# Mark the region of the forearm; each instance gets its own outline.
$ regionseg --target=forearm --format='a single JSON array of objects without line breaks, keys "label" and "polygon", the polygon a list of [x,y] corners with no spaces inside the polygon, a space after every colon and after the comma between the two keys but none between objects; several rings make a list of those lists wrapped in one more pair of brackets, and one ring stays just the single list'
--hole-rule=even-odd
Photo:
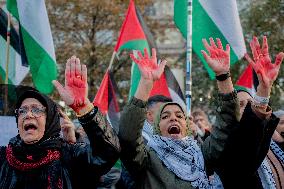
[{"label": "forearm", "polygon": [[141,100],[143,101],[147,101],[148,99],[153,86],[153,81],[142,78],[141,78],[139,82],[139,84],[136,92],[135,95],[136,98]]},{"label": "forearm", "polygon": [[227,144],[229,135],[238,127],[240,117],[239,110],[239,105],[236,92],[235,91],[228,94],[224,94],[220,93],[218,97],[219,98],[217,108],[217,121],[215,125],[213,125],[212,131],[209,137],[207,137],[202,146],[205,162],[210,163],[210,167],[216,167],[220,163],[220,159],[224,152],[225,147]]},{"label": "forearm", "polygon": [[119,137],[122,149],[121,158],[122,161],[129,171],[129,172],[133,174],[138,173],[144,167],[147,154],[143,141],[142,134],[142,129],[144,124],[146,111],[145,108],[147,103],[140,100],[135,98],[135,97],[128,102],[128,103],[124,108],[123,112],[120,119],[119,130]]},{"label": "forearm", "polygon": [[101,168],[102,167],[106,167],[111,168],[117,160],[119,158],[120,148],[119,140],[118,138],[104,116],[99,112],[97,107],[96,106],[93,110],[82,117],[79,117],[79,120],[85,131],[87,135],[90,142],[90,148],[92,149],[92,153],[90,158],[95,159],[97,160],[98,158],[102,160],[100,164],[102,164]]}]

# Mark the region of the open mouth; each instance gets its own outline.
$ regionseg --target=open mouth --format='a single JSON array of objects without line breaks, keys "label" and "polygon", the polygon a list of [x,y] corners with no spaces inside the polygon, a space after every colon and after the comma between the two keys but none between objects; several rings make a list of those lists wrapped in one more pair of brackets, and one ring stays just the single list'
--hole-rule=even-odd
[{"label": "open mouth", "polygon": [[280,134],[284,139],[284,132],[281,132]]},{"label": "open mouth", "polygon": [[37,129],[36,125],[35,125],[31,123],[28,123],[30,124],[26,124],[24,127],[25,132],[26,131],[31,130],[36,130]]},{"label": "open mouth", "polygon": [[174,125],[172,127],[171,125],[168,129],[168,133],[171,134],[180,134],[180,128],[178,126]]}]

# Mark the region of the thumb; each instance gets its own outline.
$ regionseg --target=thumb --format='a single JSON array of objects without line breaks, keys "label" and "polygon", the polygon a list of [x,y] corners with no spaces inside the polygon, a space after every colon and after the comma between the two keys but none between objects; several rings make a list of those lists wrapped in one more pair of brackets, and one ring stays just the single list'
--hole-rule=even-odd
[{"label": "thumb", "polygon": [[55,87],[56,89],[59,93],[61,97],[62,97],[65,92],[65,88],[56,80],[53,80],[52,83]]}]

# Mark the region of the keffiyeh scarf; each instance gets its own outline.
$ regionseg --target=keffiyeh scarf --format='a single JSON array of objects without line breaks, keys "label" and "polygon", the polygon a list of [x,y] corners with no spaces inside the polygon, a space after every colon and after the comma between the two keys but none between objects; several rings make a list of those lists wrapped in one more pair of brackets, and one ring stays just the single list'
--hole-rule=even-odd
[{"label": "keffiyeh scarf", "polygon": [[[267,158],[265,158],[260,167],[258,170],[258,173],[261,179],[262,184],[265,189],[276,189],[276,184],[273,175],[272,171],[267,161]],[[273,141],[271,141],[270,148],[270,149],[283,164],[284,162],[284,153],[280,147]]]},{"label": "keffiyeh scarf", "polygon": [[164,163],[167,168],[177,176],[182,179],[190,182],[192,186],[201,189],[209,189],[213,188],[209,181],[205,171],[204,161],[202,153],[200,148],[195,140],[190,137],[186,137],[178,140],[160,136],[158,135],[153,135],[152,139],[150,140],[148,144],[157,154],[160,160]]}]

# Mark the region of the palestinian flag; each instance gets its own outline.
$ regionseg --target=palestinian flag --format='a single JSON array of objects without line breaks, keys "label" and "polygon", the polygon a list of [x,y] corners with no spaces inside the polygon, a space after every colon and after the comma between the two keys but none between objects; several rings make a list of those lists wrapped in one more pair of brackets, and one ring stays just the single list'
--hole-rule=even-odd
[{"label": "palestinian flag", "polygon": [[0,8],[0,63],[0,81],[4,83],[6,76],[6,63],[7,57],[6,53],[7,47],[7,35],[11,36],[10,37],[9,55],[8,72],[8,83],[16,85],[20,84],[25,77],[29,71],[27,64],[26,55],[23,46],[21,35],[18,34],[18,33],[13,26],[12,24],[10,27],[10,31],[8,31],[8,16],[5,11]]},{"label": "palestinian flag", "polygon": [[49,21],[47,12],[44,0],[7,0],[7,8],[12,15],[18,20],[20,26],[20,30],[23,38],[24,46],[26,54],[35,87],[41,92],[47,94],[51,93],[53,90],[52,80],[55,80],[57,77],[57,69],[54,48],[52,36]]},{"label": "palestinian flag", "polygon": [[105,74],[102,81],[99,89],[97,93],[93,102],[94,105],[97,106],[102,113],[107,116],[108,120],[116,132],[117,134],[119,130],[119,126],[118,124],[120,116],[119,103],[118,105],[117,98],[118,90],[113,75],[113,73],[108,70]]},{"label": "palestinian flag", "polygon": [[249,92],[252,96],[256,93],[256,89],[258,85],[258,79],[256,74],[252,67],[248,63],[248,65],[241,75],[240,76],[235,85],[235,87],[237,90],[241,90]]},{"label": "palestinian flag", "polygon": [[[192,47],[194,51],[198,56],[201,60],[205,67],[211,79],[215,79],[215,75],[211,68],[209,68],[200,51],[205,49],[202,43],[202,38],[209,39],[209,37],[220,38],[224,47],[226,43],[231,45],[231,64],[234,64],[243,57],[246,51],[243,34],[238,12],[236,0],[214,0],[210,1],[204,0],[194,0],[192,6]],[[174,21],[176,25],[179,29],[186,40],[187,37],[187,19],[189,14],[187,10],[188,4],[188,0],[174,0]]]},{"label": "palestinian flag", "polygon": [[[131,0],[126,14],[125,19],[121,28],[119,37],[117,43],[115,47],[115,51],[119,52],[125,49],[132,50],[138,50],[143,53],[145,47],[150,53],[152,48],[156,48],[157,52],[159,52],[154,42],[155,41],[150,31],[144,21],[139,9],[136,8],[133,0]],[[170,69],[166,65],[165,71],[159,80],[155,82],[152,90],[150,96],[156,95],[160,94],[169,97],[171,97],[174,101],[181,102],[181,104],[185,104],[183,94],[180,88],[178,83]],[[133,61],[132,65],[131,76],[131,82],[130,86],[131,86],[129,94],[129,99],[134,96],[141,77],[140,72],[137,65]]]}]

